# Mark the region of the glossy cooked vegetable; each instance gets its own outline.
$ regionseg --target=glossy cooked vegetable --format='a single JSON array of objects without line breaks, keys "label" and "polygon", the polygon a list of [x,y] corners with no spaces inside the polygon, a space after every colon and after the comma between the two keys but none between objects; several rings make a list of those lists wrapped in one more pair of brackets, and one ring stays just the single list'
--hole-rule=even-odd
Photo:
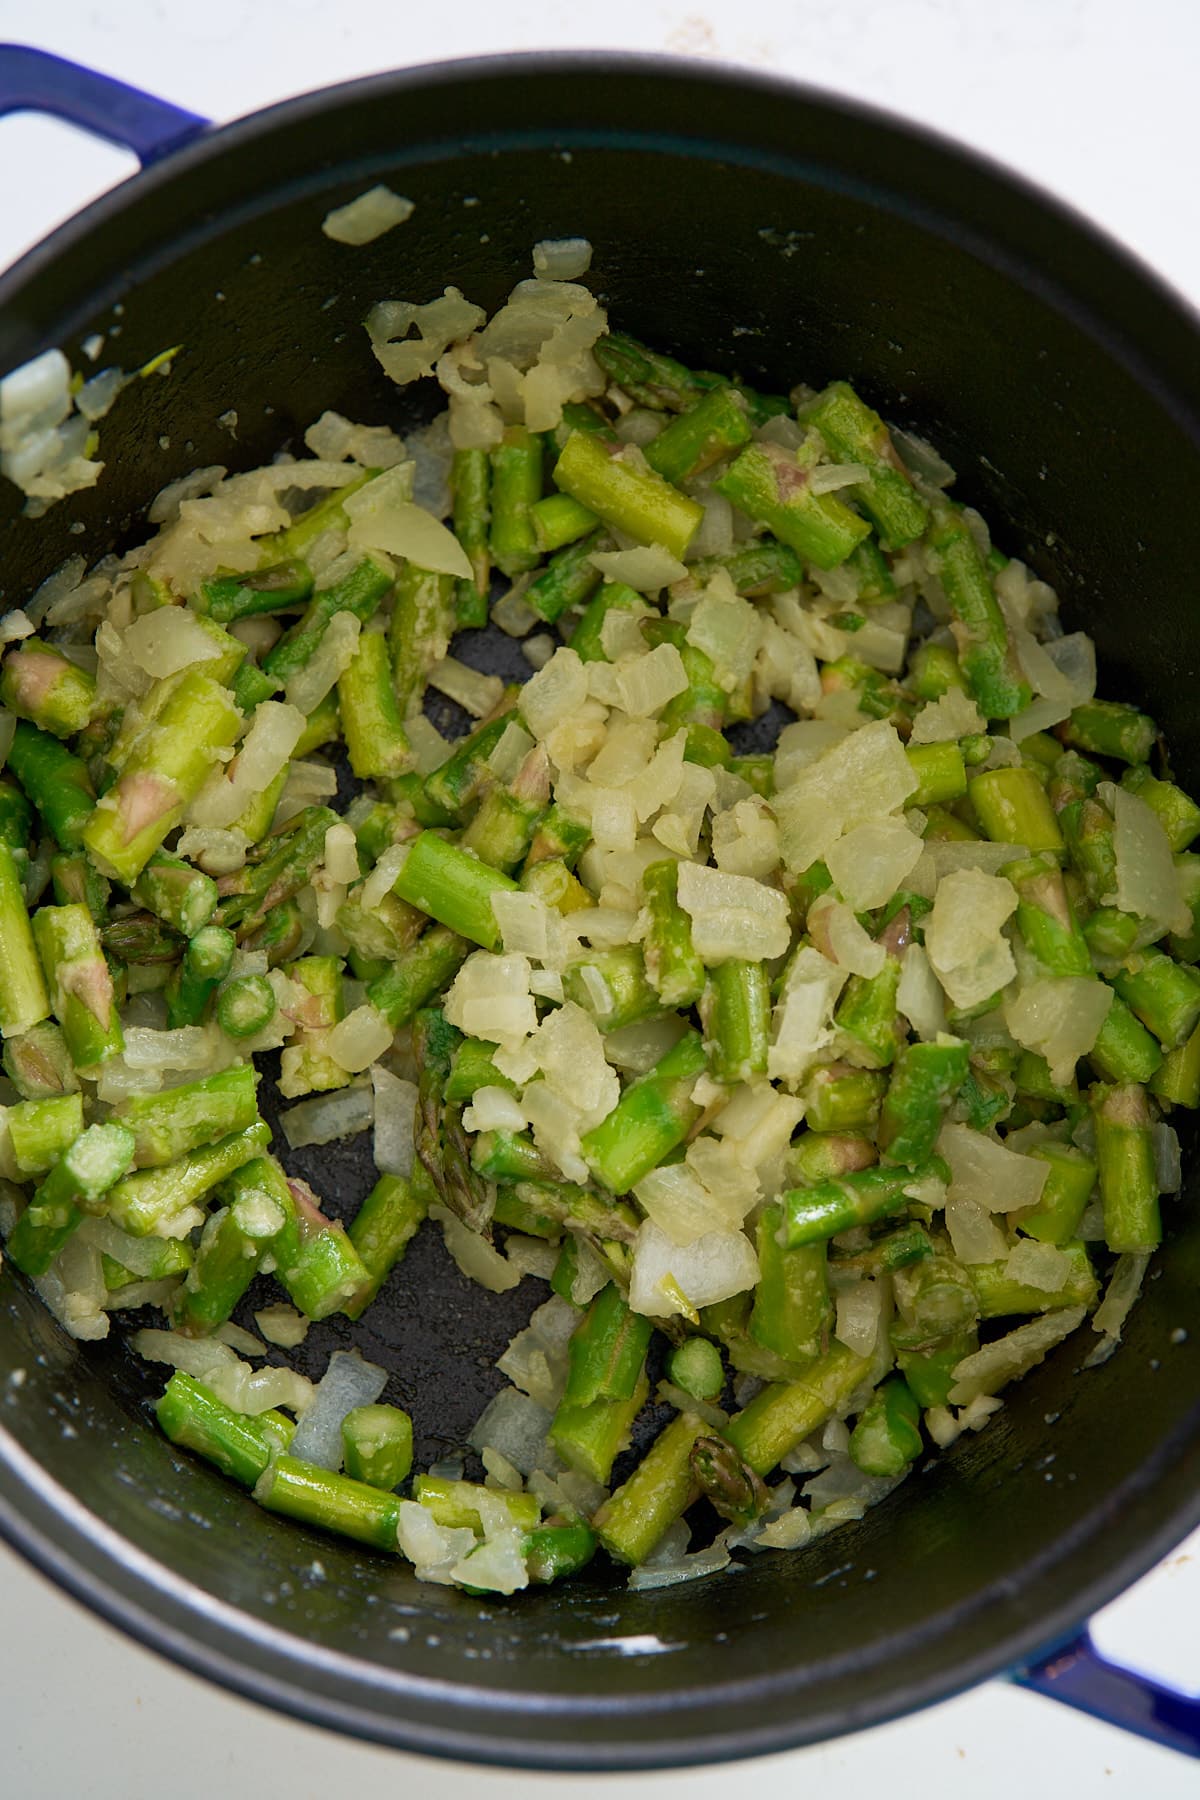
[{"label": "glossy cooked vegetable", "polygon": [[[0,1114],[5,1252],[77,1336],[104,1336],[114,1308],[143,1302],[164,1316],[133,1345],[175,1369],[157,1409],[163,1431],[249,1487],[266,1508],[408,1557],[424,1577],[499,1594],[574,1574],[601,1548],[645,1586],[711,1572],[736,1553],[798,1545],[885,1497],[924,1451],[987,1423],[1003,1389],[1089,1318],[1108,1354],[1162,1233],[1160,1198],[1180,1186],[1172,1109],[1200,1104],[1200,809],[1174,780],[1152,721],[1134,705],[1097,697],[1090,642],[1061,632],[1052,591],[998,551],[930,448],[890,427],[846,381],[787,402],[614,333],[583,283],[524,282],[491,322],[460,295],[369,315],[374,353],[400,386],[437,368],[450,396],[446,428],[409,439],[326,415],[307,433],[312,459],[221,480],[93,582],[88,605],[32,602],[0,665],[0,701],[16,718],[0,794],[0,1026],[11,1101]],[[440,1230],[451,1258],[485,1291],[545,1281],[550,1291],[499,1363],[507,1380],[471,1434],[485,1479],[412,1470],[413,1420],[382,1393],[405,1376],[338,1351],[317,1387],[285,1366],[247,1364],[235,1314],[284,1348],[334,1312],[361,1318],[422,1228]],[[291,1152],[373,1129],[378,1180],[341,1221],[290,1168]],[[526,643],[531,676],[517,687],[478,670],[454,632],[489,622]],[[259,1117],[259,1054],[280,1050],[278,1131]],[[689,1554],[686,1515],[703,1498],[724,1521],[711,1543]]]}]

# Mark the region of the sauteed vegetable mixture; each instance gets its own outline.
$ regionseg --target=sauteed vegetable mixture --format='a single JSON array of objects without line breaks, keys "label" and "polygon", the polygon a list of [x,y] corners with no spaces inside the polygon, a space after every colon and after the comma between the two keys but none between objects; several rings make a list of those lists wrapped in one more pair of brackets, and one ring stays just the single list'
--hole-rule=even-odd
[{"label": "sauteed vegetable mixture", "polygon": [[[846,381],[776,395],[685,365],[610,326],[586,282],[587,244],[539,245],[536,272],[491,319],[459,293],[374,307],[365,343],[397,386],[441,384],[445,410],[407,438],[326,412],[297,453],[245,474],[202,468],[157,496],[142,546],[90,569],[71,563],[0,626],[0,1005],[7,1106],[0,1113],[0,1218],[7,1256],[75,1337],[103,1337],[116,1310],[143,1309],[133,1347],[173,1371],[156,1409],[161,1428],[284,1514],[408,1557],[425,1578],[503,1594],[573,1574],[601,1548],[647,1587],[720,1569],[736,1554],[801,1545],[885,1496],[929,1451],[987,1423],[1006,1388],[1072,1333],[1083,1364],[1111,1353],[1161,1234],[1160,1197],[1180,1187],[1173,1110],[1200,1102],[1200,809],[1175,783],[1154,722],[1133,705],[1097,696],[1091,641],[1060,628],[1053,591],[995,545],[933,448],[885,423]],[[498,1364],[505,1379],[458,1461],[415,1475],[403,1376],[339,1351],[316,1387],[279,1355],[335,1311],[359,1319],[423,1228],[486,1290],[535,1283],[540,1304]],[[371,1131],[378,1181],[368,1194],[318,1194],[289,1171],[289,1150]],[[52,355],[0,386],[8,426],[62,415],[66,365]],[[523,685],[486,672],[488,623],[525,648]]]}]

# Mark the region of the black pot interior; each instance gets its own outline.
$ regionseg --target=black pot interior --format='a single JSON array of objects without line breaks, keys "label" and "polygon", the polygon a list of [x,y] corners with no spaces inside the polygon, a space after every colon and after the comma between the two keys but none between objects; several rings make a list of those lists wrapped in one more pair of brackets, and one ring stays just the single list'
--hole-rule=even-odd
[{"label": "black pot interior", "polygon": [[[959,493],[985,511],[1000,545],[1059,586],[1067,619],[1096,635],[1108,692],[1145,703],[1169,735],[1184,782],[1200,782],[1200,730],[1191,693],[1200,640],[1193,604],[1200,450],[1196,336],[1179,307],[1078,223],[983,166],[870,115],[769,84],[633,62],[522,59],[506,66],[391,77],[288,107],[174,159],[66,230],[0,285],[0,367],[105,330],[104,358],[130,367],[180,341],[174,372],[128,390],[101,429],[102,482],[31,524],[5,486],[0,605],[16,605],[66,557],[137,540],[139,511],[162,484],[202,463],[249,467],[291,444],[325,407],[403,428],[413,417],[373,362],[360,321],[377,298],[429,299],[451,281],[489,308],[525,273],[536,238],[584,233],[596,247],[591,280],[618,323],[683,356],[772,385],[849,376],[887,416],[928,436],[960,471]],[[997,1420],[915,1474],[883,1507],[797,1556],[770,1554],[698,1585],[637,1595],[605,1575],[495,1603],[414,1582],[405,1565],[281,1523],[153,1431],[144,1401],[159,1385],[120,1345],[73,1346],[8,1269],[0,1277],[0,1523],[54,1574],[149,1641],[242,1690],[327,1724],[418,1748],[549,1766],[635,1766],[749,1753],[830,1735],[947,1693],[1058,1637],[1176,1541],[1199,1515],[1200,1333],[1173,1341],[1194,1319],[1200,1257],[1195,1178],[1169,1212],[1168,1240],[1116,1358],[1079,1378],[1083,1348],[1070,1342],[1012,1394]],[[426,1456],[458,1442],[499,1380],[490,1365],[536,1294],[481,1296],[423,1235],[367,1322],[364,1347],[395,1371],[392,1393],[414,1409]],[[321,235],[322,215],[379,179],[416,201],[414,218],[370,246],[352,250]],[[361,1150],[316,1153],[312,1178],[335,1212],[350,1215],[371,1179]],[[338,1334],[321,1327],[300,1355],[317,1372]]]}]

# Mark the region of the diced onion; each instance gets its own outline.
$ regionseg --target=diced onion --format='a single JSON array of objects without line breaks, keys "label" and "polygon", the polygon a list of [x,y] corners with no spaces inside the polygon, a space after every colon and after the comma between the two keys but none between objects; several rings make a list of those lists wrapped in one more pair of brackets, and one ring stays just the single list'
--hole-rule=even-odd
[{"label": "diced onion", "polygon": [[1018,1378],[1042,1361],[1049,1351],[1074,1331],[1086,1315],[1083,1306],[1046,1313],[985,1346],[955,1366],[949,1400],[954,1406],[966,1406],[978,1396],[991,1394],[1011,1380]]},{"label": "diced onion", "polygon": [[341,1426],[346,1415],[355,1408],[376,1403],[386,1387],[387,1375],[385,1369],[364,1360],[357,1351],[335,1351],[289,1444],[289,1455],[333,1471],[341,1469],[343,1453]]},{"label": "diced onion", "polygon": [[355,1086],[322,1093],[279,1114],[280,1127],[291,1148],[330,1143],[362,1132],[372,1124],[374,1109],[373,1094],[368,1086]]},{"label": "diced onion", "polygon": [[373,1158],[378,1171],[407,1178],[413,1171],[415,1117],[418,1095],[416,1085],[391,1073],[376,1063],[370,1071],[374,1096],[374,1127]]},{"label": "diced onion", "polygon": [[374,240],[411,216],[415,209],[413,201],[396,194],[385,185],[379,183],[344,206],[331,210],[324,218],[321,229],[326,236],[337,242],[353,246],[362,246]]}]

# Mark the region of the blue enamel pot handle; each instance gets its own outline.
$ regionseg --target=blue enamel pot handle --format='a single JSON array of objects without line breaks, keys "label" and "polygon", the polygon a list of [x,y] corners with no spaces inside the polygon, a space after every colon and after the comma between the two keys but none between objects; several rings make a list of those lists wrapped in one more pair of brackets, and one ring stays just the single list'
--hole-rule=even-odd
[{"label": "blue enamel pot handle", "polygon": [[23,111],[50,114],[132,152],[145,167],[194,139],[211,124],[207,119],[109,76],[35,48],[0,43],[0,116]]},{"label": "blue enamel pot handle", "polygon": [[[19,111],[48,113],[131,151],[145,167],[189,143],[210,127],[210,120],[111,77],[40,50],[5,43],[0,46],[0,116]],[[1170,1748],[1200,1757],[1200,1697],[1165,1687],[1102,1658],[1086,1631],[1038,1660],[1010,1672],[1017,1683]]]}]

